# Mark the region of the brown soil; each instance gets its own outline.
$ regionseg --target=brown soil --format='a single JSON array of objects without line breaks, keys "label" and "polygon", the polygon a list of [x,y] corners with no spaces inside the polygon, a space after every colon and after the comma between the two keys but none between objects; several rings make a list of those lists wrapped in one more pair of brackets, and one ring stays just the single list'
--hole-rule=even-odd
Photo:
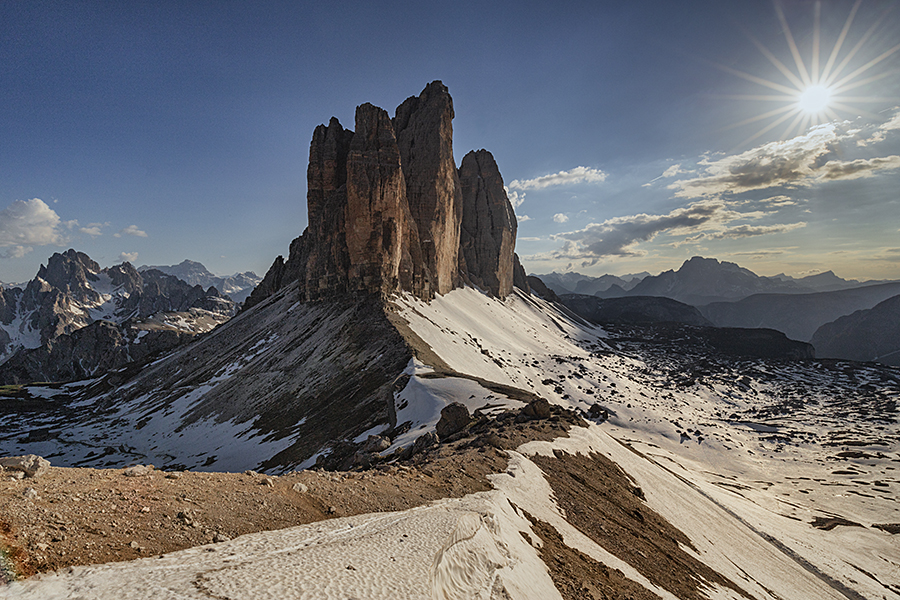
[{"label": "brown soil", "polygon": [[543,471],[554,492],[558,504],[569,522],[612,554],[633,566],[651,582],[680,598],[699,600],[707,596],[701,592],[701,587],[713,583],[729,588],[746,597],[751,597],[745,591],[683,550],[682,546],[694,549],[686,534],[676,528],[644,503],[642,490],[634,485],[622,469],[609,459],[596,453],[572,455],[555,450],[555,458],[536,456],[531,458]]},{"label": "brown soil", "polygon": [[528,519],[532,522],[534,531],[541,539],[543,545],[540,550],[541,557],[547,566],[554,584],[566,600],[659,600],[659,596],[651,592],[628,578],[618,569],[612,569],[564,543],[561,535],[548,523],[535,519],[526,513]]},{"label": "brown soil", "polygon": [[404,510],[442,498],[457,497],[491,488],[486,475],[505,471],[508,461],[507,450],[534,439],[548,440],[567,435],[568,428],[581,420],[567,411],[556,409],[550,419],[524,422],[513,413],[474,421],[465,431],[409,461],[352,472],[303,471],[280,476],[247,473],[165,472],[154,470],[142,477],[127,477],[124,469],[54,468],[39,478],[16,480],[7,476],[0,479],[0,524],[0,552],[5,548],[20,577],[72,566],[125,560],[170,552],[254,532],[284,528],[326,519],[373,512]]}]

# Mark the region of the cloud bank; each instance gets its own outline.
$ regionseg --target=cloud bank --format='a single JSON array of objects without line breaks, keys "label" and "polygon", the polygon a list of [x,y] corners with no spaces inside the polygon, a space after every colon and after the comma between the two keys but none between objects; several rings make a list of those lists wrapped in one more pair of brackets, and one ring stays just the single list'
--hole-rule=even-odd
[{"label": "cloud bank", "polygon": [[700,161],[701,174],[697,177],[675,181],[667,187],[674,190],[676,197],[697,198],[739,193],[776,187],[793,188],[807,187],[823,181],[850,180],[873,176],[876,172],[900,168],[900,156],[891,156],[845,161],[836,158],[841,152],[841,144],[856,137],[858,130],[845,130],[834,122],[811,129],[807,134],[784,141],[773,142],[733,155],[714,160],[707,157]]}]

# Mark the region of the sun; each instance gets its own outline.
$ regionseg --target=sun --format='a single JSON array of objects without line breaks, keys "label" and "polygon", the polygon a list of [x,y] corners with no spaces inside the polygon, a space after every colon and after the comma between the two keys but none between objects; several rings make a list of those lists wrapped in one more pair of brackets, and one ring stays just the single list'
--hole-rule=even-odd
[{"label": "sun", "polygon": [[818,115],[826,115],[830,108],[830,100],[832,95],[831,91],[826,85],[816,84],[808,86],[797,95],[796,102],[796,107],[804,114],[813,116]]},{"label": "sun", "polygon": [[871,89],[873,83],[897,74],[897,65],[884,62],[900,52],[900,43],[886,49],[878,48],[876,32],[882,23],[878,20],[859,36],[851,35],[851,29],[863,0],[857,0],[851,9],[829,53],[822,52],[821,33],[821,1],[814,4],[814,23],[807,61],[794,38],[780,3],[776,0],[775,7],[790,53],[790,60],[783,61],[753,36],[748,37],[783,77],[780,81],[757,76],[720,64],[716,67],[768,89],[768,94],[747,94],[726,96],[734,99],[754,101],[765,107],[765,103],[780,104],[776,108],[765,110],[760,114],[733,124],[725,129],[730,129],[760,122],[762,128],[740,145],[747,144],[774,129],[782,127],[780,139],[802,134],[810,127],[843,118],[854,118],[861,115],[878,118],[860,106],[869,103],[898,102],[900,98],[877,96],[859,92]]}]

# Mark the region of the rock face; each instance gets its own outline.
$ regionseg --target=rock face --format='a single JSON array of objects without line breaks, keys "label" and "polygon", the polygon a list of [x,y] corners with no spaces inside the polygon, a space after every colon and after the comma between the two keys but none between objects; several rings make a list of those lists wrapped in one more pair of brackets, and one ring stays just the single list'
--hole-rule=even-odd
[{"label": "rock face", "polygon": [[469,152],[463,159],[459,172],[459,180],[462,188],[463,210],[460,238],[460,266],[474,284],[488,289],[496,296],[505,297],[512,292],[514,273],[514,252],[517,224],[513,208],[508,199],[500,172],[491,153],[484,149]]},{"label": "rock face", "polygon": [[[405,291],[427,300],[470,280],[502,298],[511,293],[515,273],[514,254],[516,222],[494,159],[486,150],[470,153],[459,172],[453,160],[452,137],[453,102],[445,86],[437,80],[399,106],[392,120],[384,110],[367,103],[356,108],[355,131],[347,130],[334,118],[314,130],[307,173],[308,228],[291,245],[287,260],[279,257],[243,306],[249,309],[296,281],[302,301],[317,301],[344,295],[382,295]],[[466,179],[467,200],[460,177]],[[520,282],[527,287],[521,267]]]},{"label": "rock face", "polygon": [[403,165],[410,211],[417,226],[425,262],[434,279],[435,291],[440,294],[448,293],[458,282],[458,254],[463,201],[452,146],[452,120],[454,116],[453,104],[447,88],[439,80],[426,85],[419,97],[410,97],[397,108],[393,122]]}]

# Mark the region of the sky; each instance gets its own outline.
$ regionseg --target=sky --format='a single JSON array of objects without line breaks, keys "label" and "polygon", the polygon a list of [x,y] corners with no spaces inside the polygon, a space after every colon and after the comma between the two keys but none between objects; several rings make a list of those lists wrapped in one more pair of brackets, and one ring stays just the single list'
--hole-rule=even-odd
[{"label": "sky", "polygon": [[454,99],[454,152],[458,163],[468,150],[485,148],[494,153],[519,219],[517,251],[529,273],[572,270],[591,275],[661,272],[697,255],[735,262],[762,275],[802,276],[829,270],[847,279],[900,279],[900,2],[875,0],[797,0],[578,2],[458,2],[144,1],[0,1],[0,282],[28,281],[52,253],[76,247],[106,267],[118,263],[165,265],[192,259],[223,275],[251,270],[261,275],[306,227],[306,165],[313,128],[333,116],[352,129],[355,106],[368,101],[393,113],[397,105],[440,78]]}]

